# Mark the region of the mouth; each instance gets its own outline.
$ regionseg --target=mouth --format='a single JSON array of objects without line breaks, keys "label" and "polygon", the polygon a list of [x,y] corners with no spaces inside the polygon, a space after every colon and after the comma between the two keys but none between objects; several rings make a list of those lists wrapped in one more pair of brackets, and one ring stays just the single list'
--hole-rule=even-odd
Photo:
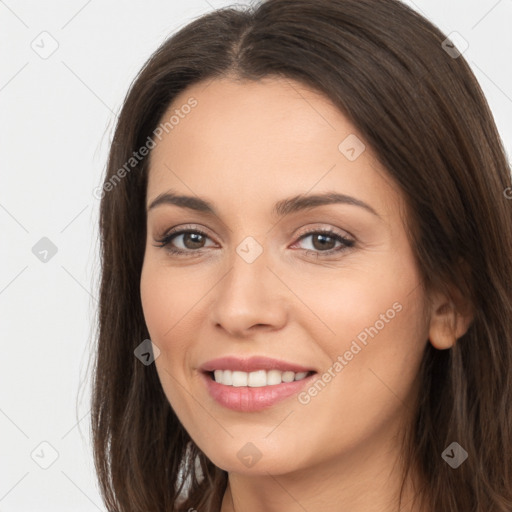
[{"label": "mouth", "polygon": [[270,386],[276,386],[285,383],[289,383],[303,380],[317,373],[315,370],[298,372],[290,371],[283,371],[276,369],[267,370],[263,369],[248,372],[242,371],[217,369],[205,372],[212,381],[225,386],[236,387],[247,387],[258,388]]},{"label": "mouth", "polygon": [[223,370],[201,371],[205,388],[211,399],[225,409],[242,413],[256,413],[273,407],[280,403],[295,397],[315,380],[316,371],[300,372],[273,370],[257,370],[250,372],[246,372],[235,370]]},{"label": "mouth", "polygon": [[280,402],[291,398],[312,382],[317,371],[297,363],[263,356],[253,355],[251,358],[244,357],[228,356],[210,360],[199,367],[206,390],[212,399],[225,408],[240,412],[257,412],[274,406]]}]

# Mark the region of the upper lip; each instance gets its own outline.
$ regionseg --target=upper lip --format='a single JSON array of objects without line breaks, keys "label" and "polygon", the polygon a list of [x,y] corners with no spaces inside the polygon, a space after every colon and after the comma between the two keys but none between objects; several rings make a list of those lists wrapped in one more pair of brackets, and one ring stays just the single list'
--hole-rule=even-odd
[{"label": "upper lip", "polygon": [[242,358],[231,356],[227,356],[208,361],[199,368],[205,372],[210,372],[216,370],[228,370],[249,372],[259,370],[270,370],[274,369],[282,371],[304,372],[315,371],[310,368],[294,363],[262,356],[254,356],[247,358]]}]

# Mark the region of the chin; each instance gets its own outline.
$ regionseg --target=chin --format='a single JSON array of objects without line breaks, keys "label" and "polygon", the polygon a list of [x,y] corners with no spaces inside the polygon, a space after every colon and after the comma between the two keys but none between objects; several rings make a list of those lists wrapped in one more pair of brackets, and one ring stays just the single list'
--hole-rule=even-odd
[{"label": "chin", "polygon": [[300,461],[296,460],[297,452],[296,444],[288,450],[281,448],[276,450],[271,447],[265,447],[262,442],[258,443],[246,442],[234,442],[232,447],[227,448],[223,451],[216,450],[215,452],[203,450],[207,457],[218,467],[227,472],[247,475],[260,476],[276,475],[290,473],[298,470],[304,467]]}]

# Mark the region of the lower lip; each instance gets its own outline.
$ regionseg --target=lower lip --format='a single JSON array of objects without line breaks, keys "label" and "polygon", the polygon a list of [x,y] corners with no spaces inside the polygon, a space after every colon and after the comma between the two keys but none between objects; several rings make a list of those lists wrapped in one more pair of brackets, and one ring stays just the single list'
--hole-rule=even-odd
[{"label": "lower lip", "polygon": [[239,387],[229,386],[218,383],[212,379],[208,373],[202,373],[203,377],[210,395],[221,405],[232,410],[243,412],[253,412],[262,410],[268,408],[285,399],[297,393],[306,385],[307,385],[316,374],[313,374],[303,379],[293,382],[261,387],[253,387],[243,386]]}]

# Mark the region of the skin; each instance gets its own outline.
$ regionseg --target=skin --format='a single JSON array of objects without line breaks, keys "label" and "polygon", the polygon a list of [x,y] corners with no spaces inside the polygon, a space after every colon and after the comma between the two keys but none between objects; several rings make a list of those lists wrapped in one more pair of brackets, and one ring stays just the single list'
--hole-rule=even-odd
[{"label": "skin", "polygon": [[[456,315],[448,298],[440,293],[428,297],[422,288],[417,265],[404,228],[404,199],[369,146],[352,162],[337,147],[350,134],[365,139],[329,100],[293,81],[273,78],[251,83],[225,78],[194,85],[176,97],[164,119],[194,96],[198,105],[158,142],[152,151],[147,192],[147,206],[160,194],[168,191],[205,198],[214,205],[219,217],[166,203],[149,210],[147,217],[147,243],[141,279],[141,300],[150,337],[161,352],[155,363],[163,390],[185,429],[212,462],[230,474],[221,512],[257,512],[333,511],[374,512],[398,510],[397,501],[401,480],[399,434],[412,411],[417,390],[415,379],[425,345],[430,342],[440,349],[448,348],[466,331],[469,320]],[[293,362],[316,369],[321,376],[350,348],[352,341],[397,303],[402,308],[306,405],[295,395],[261,412],[236,412],[223,407],[211,398],[197,368],[215,357],[263,355]],[[331,204],[292,213],[279,219],[272,215],[273,204],[288,197],[329,191],[352,196],[371,206],[378,215],[351,204]],[[156,243],[168,230],[185,226],[206,231],[207,238],[176,237],[171,244],[190,253],[177,257]],[[329,229],[356,242],[350,248],[325,256],[321,251],[343,247],[341,243],[329,238],[325,247],[318,243],[318,235],[302,236],[318,229]],[[264,251],[250,264],[235,250],[248,235],[256,240]],[[255,445],[262,457],[251,467],[246,467],[236,455],[248,441]],[[410,510],[413,494],[412,479],[406,486],[402,510]]]}]

